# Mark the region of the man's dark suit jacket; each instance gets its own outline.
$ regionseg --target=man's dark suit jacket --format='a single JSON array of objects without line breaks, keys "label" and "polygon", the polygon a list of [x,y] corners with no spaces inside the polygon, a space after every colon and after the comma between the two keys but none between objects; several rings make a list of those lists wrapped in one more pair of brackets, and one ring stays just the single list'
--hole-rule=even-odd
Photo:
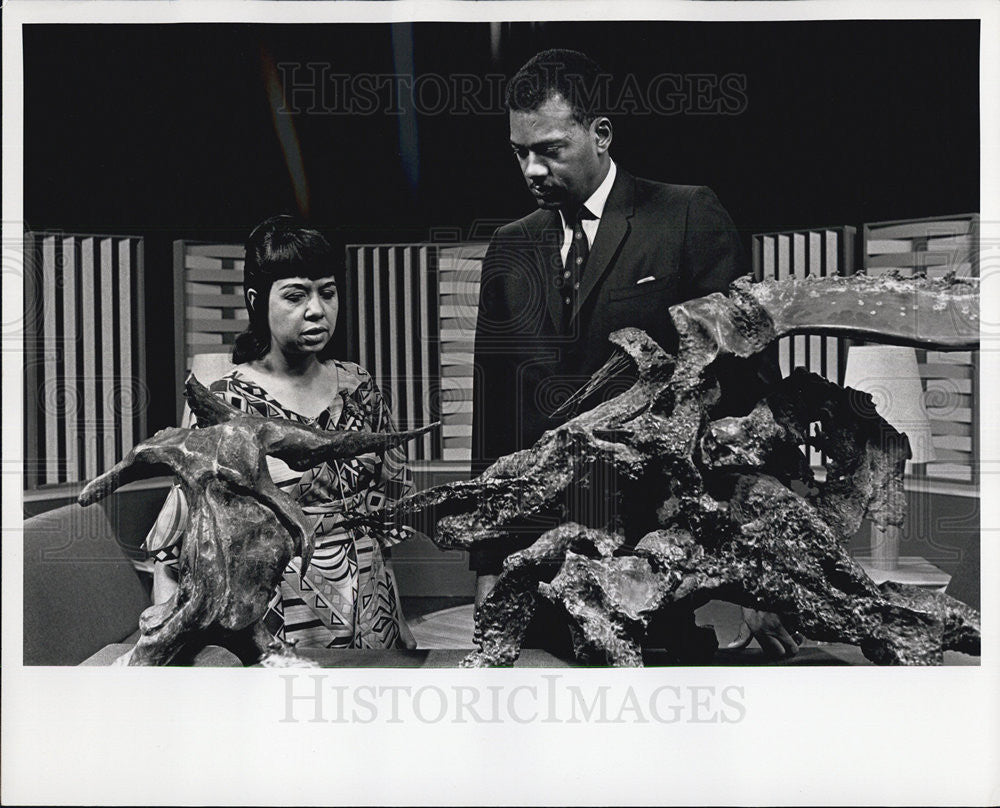
[{"label": "man's dark suit jacket", "polygon": [[[547,416],[572,392],[578,390],[611,355],[610,333],[627,325],[643,329],[670,353],[676,349],[676,335],[667,313],[670,305],[726,289],[731,281],[748,271],[745,256],[732,220],[709,187],[665,184],[633,177],[619,167],[583,271],[573,319],[566,334],[560,332],[562,293],[555,283],[563,270],[560,248],[564,236],[558,211],[540,209],[497,230],[484,257],[476,335],[473,401],[473,471],[478,474],[496,458],[533,445],[543,433],[559,424]],[[470,566],[482,573],[496,573],[504,553],[473,551]],[[622,392],[622,386],[606,391],[606,397]]]}]

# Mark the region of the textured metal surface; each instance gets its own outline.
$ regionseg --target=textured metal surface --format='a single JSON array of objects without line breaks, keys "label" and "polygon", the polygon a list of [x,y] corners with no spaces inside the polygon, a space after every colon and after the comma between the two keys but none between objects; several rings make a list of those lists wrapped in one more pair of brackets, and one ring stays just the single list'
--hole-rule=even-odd
[{"label": "textured metal surface", "polygon": [[177,592],[169,601],[149,607],[140,618],[141,639],[123,662],[135,665],[167,665],[185,646],[225,638],[249,663],[262,657],[268,665],[309,664],[287,645],[275,640],[260,622],[288,561],[300,555],[304,574],[313,550],[312,531],[296,501],[276,487],[267,472],[266,455],[277,457],[295,469],[307,469],[324,461],[385,451],[437,426],[402,433],[333,432],[285,420],[245,414],[210,393],[192,375],[184,391],[202,429],[167,428],[139,444],[116,466],[87,484],[78,498],[82,506],[96,502],[127,482],[161,473],[164,465],[176,474],[188,505],[189,521],[181,549]]},{"label": "textured metal surface", "polygon": [[[627,328],[610,336],[619,351],[586,389],[592,391],[628,357],[639,377],[628,391],[546,433],[532,448],[500,459],[475,480],[430,489],[398,502],[392,519],[434,515],[433,541],[447,548],[499,541],[526,518],[558,519],[568,491],[611,478],[622,509],[654,506],[657,527],[628,547],[618,524],[564,524],[543,534],[534,545],[509,557],[496,586],[476,614],[478,646],[465,665],[505,665],[515,661],[539,596],[561,604],[569,618],[578,657],[618,665],[639,665],[654,615],[685,597],[722,599],[783,615],[810,639],[857,644],[871,661],[886,664],[935,664],[947,648],[978,654],[979,614],[949,597],[898,585],[877,587],[850,556],[845,545],[865,517],[879,525],[900,524],[904,516],[903,469],[910,452],[906,438],[878,416],[869,395],[840,387],[800,370],[770,388],[748,416],[708,421],[708,411],[719,395],[713,364],[722,357],[750,357],[789,332],[847,335],[941,350],[969,349],[978,346],[978,286],[968,281],[854,277],[735,283],[728,295],[714,294],[670,309],[680,339],[677,357],[668,355],[643,332]],[[826,479],[815,481],[803,451],[810,445],[826,453]],[[560,570],[546,581],[543,566],[556,563]]]}]

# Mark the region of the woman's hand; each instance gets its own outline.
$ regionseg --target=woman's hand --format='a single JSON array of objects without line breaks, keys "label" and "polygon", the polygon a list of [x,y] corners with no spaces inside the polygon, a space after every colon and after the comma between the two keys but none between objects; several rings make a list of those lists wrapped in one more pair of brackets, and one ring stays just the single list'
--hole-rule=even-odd
[{"label": "woman's hand", "polygon": [[743,622],[737,636],[726,648],[737,649],[746,647],[752,638],[756,638],[765,655],[773,659],[787,658],[795,655],[805,638],[797,632],[791,634],[783,623],[780,616],[776,613],[759,611],[742,607]]}]

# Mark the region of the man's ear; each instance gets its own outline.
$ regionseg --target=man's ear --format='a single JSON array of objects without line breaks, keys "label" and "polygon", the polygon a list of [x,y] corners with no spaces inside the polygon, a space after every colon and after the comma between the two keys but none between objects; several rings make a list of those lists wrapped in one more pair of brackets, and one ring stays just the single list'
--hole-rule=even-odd
[{"label": "man's ear", "polygon": [[612,125],[610,120],[606,117],[600,116],[593,121],[590,126],[591,133],[594,138],[599,153],[606,153],[610,147],[613,137]]}]

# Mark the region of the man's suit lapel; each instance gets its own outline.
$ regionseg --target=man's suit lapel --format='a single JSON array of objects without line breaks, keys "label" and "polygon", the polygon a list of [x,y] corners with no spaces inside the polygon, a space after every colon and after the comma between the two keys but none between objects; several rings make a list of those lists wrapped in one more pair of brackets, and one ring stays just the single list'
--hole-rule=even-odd
[{"label": "man's suit lapel", "polygon": [[580,290],[573,313],[574,319],[588,297],[593,292],[608,270],[610,265],[620,246],[630,230],[630,219],[634,212],[634,178],[620,168],[607,200],[597,233],[584,269]]}]

